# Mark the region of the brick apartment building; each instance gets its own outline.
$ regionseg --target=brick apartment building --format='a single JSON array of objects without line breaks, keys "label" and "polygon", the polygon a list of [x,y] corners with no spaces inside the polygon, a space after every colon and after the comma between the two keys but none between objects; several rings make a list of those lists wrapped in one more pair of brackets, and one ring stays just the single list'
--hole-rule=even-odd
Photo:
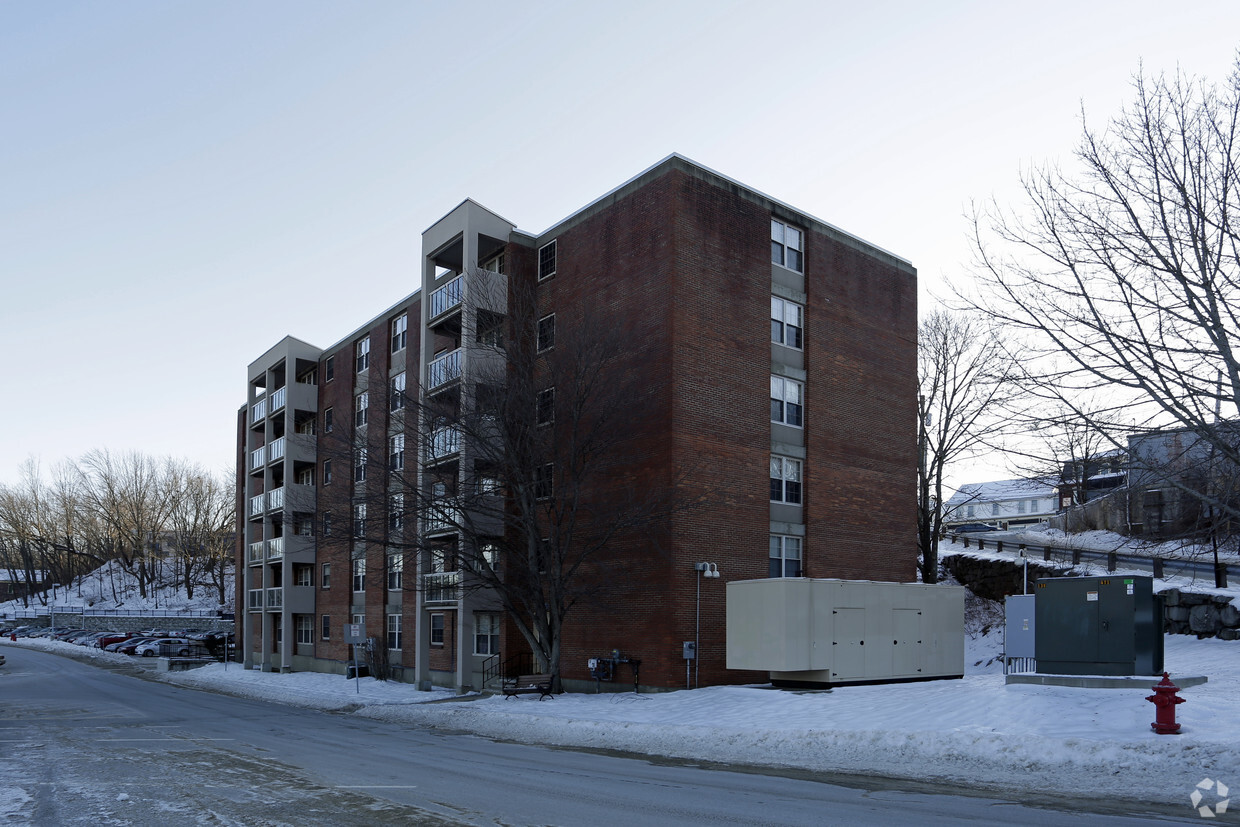
[{"label": "brick apartment building", "polygon": [[[593,686],[587,660],[612,655],[639,661],[642,686],[674,689],[687,683],[682,643],[699,640],[697,680],[703,685],[752,681],[763,676],[725,670],[724,582],[779,576],[911,581],[915,576],[916,273],[908,262],[675,154],[538,235],[530,234],[468,199],[424,232],[420,288],[325,350],[287,337],[249,366],[247,404],[238,414],[238,513],[245,517],[237,551],[244,660],[255,669],[343,671],[349,656],[343,624],[364,622],[404,681],[479,689],[497,663],[529,650],[500,601],[452,561],[469,540],[445,511],[414,507],[492,488],[487,465],[456,428],[428,421],[433,410],[482,410],[485,384],[514,371],[510,362],[497,371],[495,352],[533,341],[532,386],[538,388],[554,351],[567,357],[602,339],[613,344],[604,369],[607,384],[628,389],[607,475],[582,487],[582,532],[591,532],[590,516],[630,495],[661,494],[667,507],[658,520],[617,534],[577,575],[596,588],[566,616],[560,670],[568,688]],[[571,441],[562,429],[571,395],[565,387],[538,389],[530,404],[556,450]],[[571,460],[547,464],[549,485],[571,485]],[[623,686],[635,677],[622,663],[613,677]],[[722,577],[702,579],[699,563],[713,564]],[[520,376],[500,392],[519,395]]]}]

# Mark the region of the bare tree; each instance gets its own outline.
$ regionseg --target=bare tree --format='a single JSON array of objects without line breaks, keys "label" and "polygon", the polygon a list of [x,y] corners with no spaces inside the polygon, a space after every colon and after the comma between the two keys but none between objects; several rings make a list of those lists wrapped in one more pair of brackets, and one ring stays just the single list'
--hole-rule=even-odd
[{"label": "bare tree", "polygon": [[[1224,420],[1235,417],[1240,403],[1240,225],[1235,214],[1240,205],[1240,59],[1224,87],[1182,76],[1134,79],[1135,99],[1101,131],[1091,128],[1082,114],[1082,140],[1076,151],[1077,169],[1067,174],[1053,167],[1032,170],[1023,180],[1028,209],[1015,213],[993,205],[973,215],[980,290],[964,299],[1029,346],[1022,381],[1082,425],[1104,436],[1110,448],[1123,449],[1133,428],[1175,427],[1187,429],[1215,451],[1218,462],[1240,465],[1240,440]],[[1235,498],[1177,476],[1166,481],[1222,515],[1240,516]]]},{"label": "bare tree", "polygon": [[918,536],[922,582],[938,582],[938,545],[943,526],[943,488],[946,471],[952,464],[993,447],[1005,428],[1004,409],[1010,405],[1016,388],[1009,381],[1014,359],[987,318],[956,311],[938,310],[925,317],[919,327],[918,359],[919,373],[919,397]]},{"label": "bare tree", "polygon": [[231,487],[222,480],[201,470],[181,465],[176,473],[180,492],[169,515],[167,532],[178,561],[179,578],[188,598],[193,598],[195,586],[210,583],[222,606],[228,602],[227,573],[231,570],[235,527],[235,504]]}]

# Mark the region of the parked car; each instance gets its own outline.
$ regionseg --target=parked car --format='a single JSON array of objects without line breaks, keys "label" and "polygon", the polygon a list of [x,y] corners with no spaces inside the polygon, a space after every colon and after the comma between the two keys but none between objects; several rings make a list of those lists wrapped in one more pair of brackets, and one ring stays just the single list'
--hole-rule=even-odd
[{"label": "parked car", "polygon": [[145,643],[137,645],[134,650],[134,654],[145,657],[164,656],[173,656],[186,657],[192,652],[191,642],[184,638],[157,638]]},{"label": "parked car", "polygon": [[98,638],[94,645],[98,648],[105,649],[114,644],[123,642],[134,637],[134,633],[124,632],[109,632]]},{"label": "parked car", "polygon": [[122,654],[133,655],[137,646],[158,639],[150,636],[137,636],[108,647],[109,651],[116,651]]},{"label": "parked car", "polygon": [[999,530],[995,527],[982,523],[967,523],[950,528],[949,531],[961,533],[994,531]]}]

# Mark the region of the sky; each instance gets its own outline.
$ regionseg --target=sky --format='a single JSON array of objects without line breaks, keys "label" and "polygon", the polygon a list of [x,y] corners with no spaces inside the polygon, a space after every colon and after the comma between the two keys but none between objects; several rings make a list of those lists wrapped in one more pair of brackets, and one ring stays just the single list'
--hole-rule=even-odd
[{"label": "sky", "polygon": [[[0,484],[15,482],[30,457],[45,469],[94,449],[180,457],[223,474],[235,463],[235,412],[245,399],[246,366],[287,334],[325,348],[417,287],[421,232],[468,196],[531,232],[541,231],[675,151],[909,260],[918,268],[922,313],[947,293],[947,280],[966,284],[970,256],[965,215],[973,201],[1017,202],[1020,171],[1036,163],[1070,164],[1083,106],[1090,122],[1100,125],[1130,97],[1132,74],[1183,71],[1221,82],[1231,70],[1240,40],[1240,8],[1233,2],[1044,2],[1034,6],[975,2],[631,2],[620,4],[569,2],[153,2],[0,3],[0,346],[5,405],[0,405]],[[1008,476],[999,464],[970,468],[970,481]]]}]

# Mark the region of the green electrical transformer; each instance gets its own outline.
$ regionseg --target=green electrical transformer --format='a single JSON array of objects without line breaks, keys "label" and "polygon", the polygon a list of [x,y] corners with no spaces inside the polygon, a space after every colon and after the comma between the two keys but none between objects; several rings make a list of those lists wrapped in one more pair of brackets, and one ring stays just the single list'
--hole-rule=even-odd
[{"label": "green electrical transformer", "polygon": [[1163,672],[1163,616],[1161,598],[1153,593],[1153,580],[1149,576],[1112,576],[1039,579],[1036,584],[1035,617],[1036,631],[1035,652],[1037,673],[1050,674],[1118,676],[1154,676]]}]

